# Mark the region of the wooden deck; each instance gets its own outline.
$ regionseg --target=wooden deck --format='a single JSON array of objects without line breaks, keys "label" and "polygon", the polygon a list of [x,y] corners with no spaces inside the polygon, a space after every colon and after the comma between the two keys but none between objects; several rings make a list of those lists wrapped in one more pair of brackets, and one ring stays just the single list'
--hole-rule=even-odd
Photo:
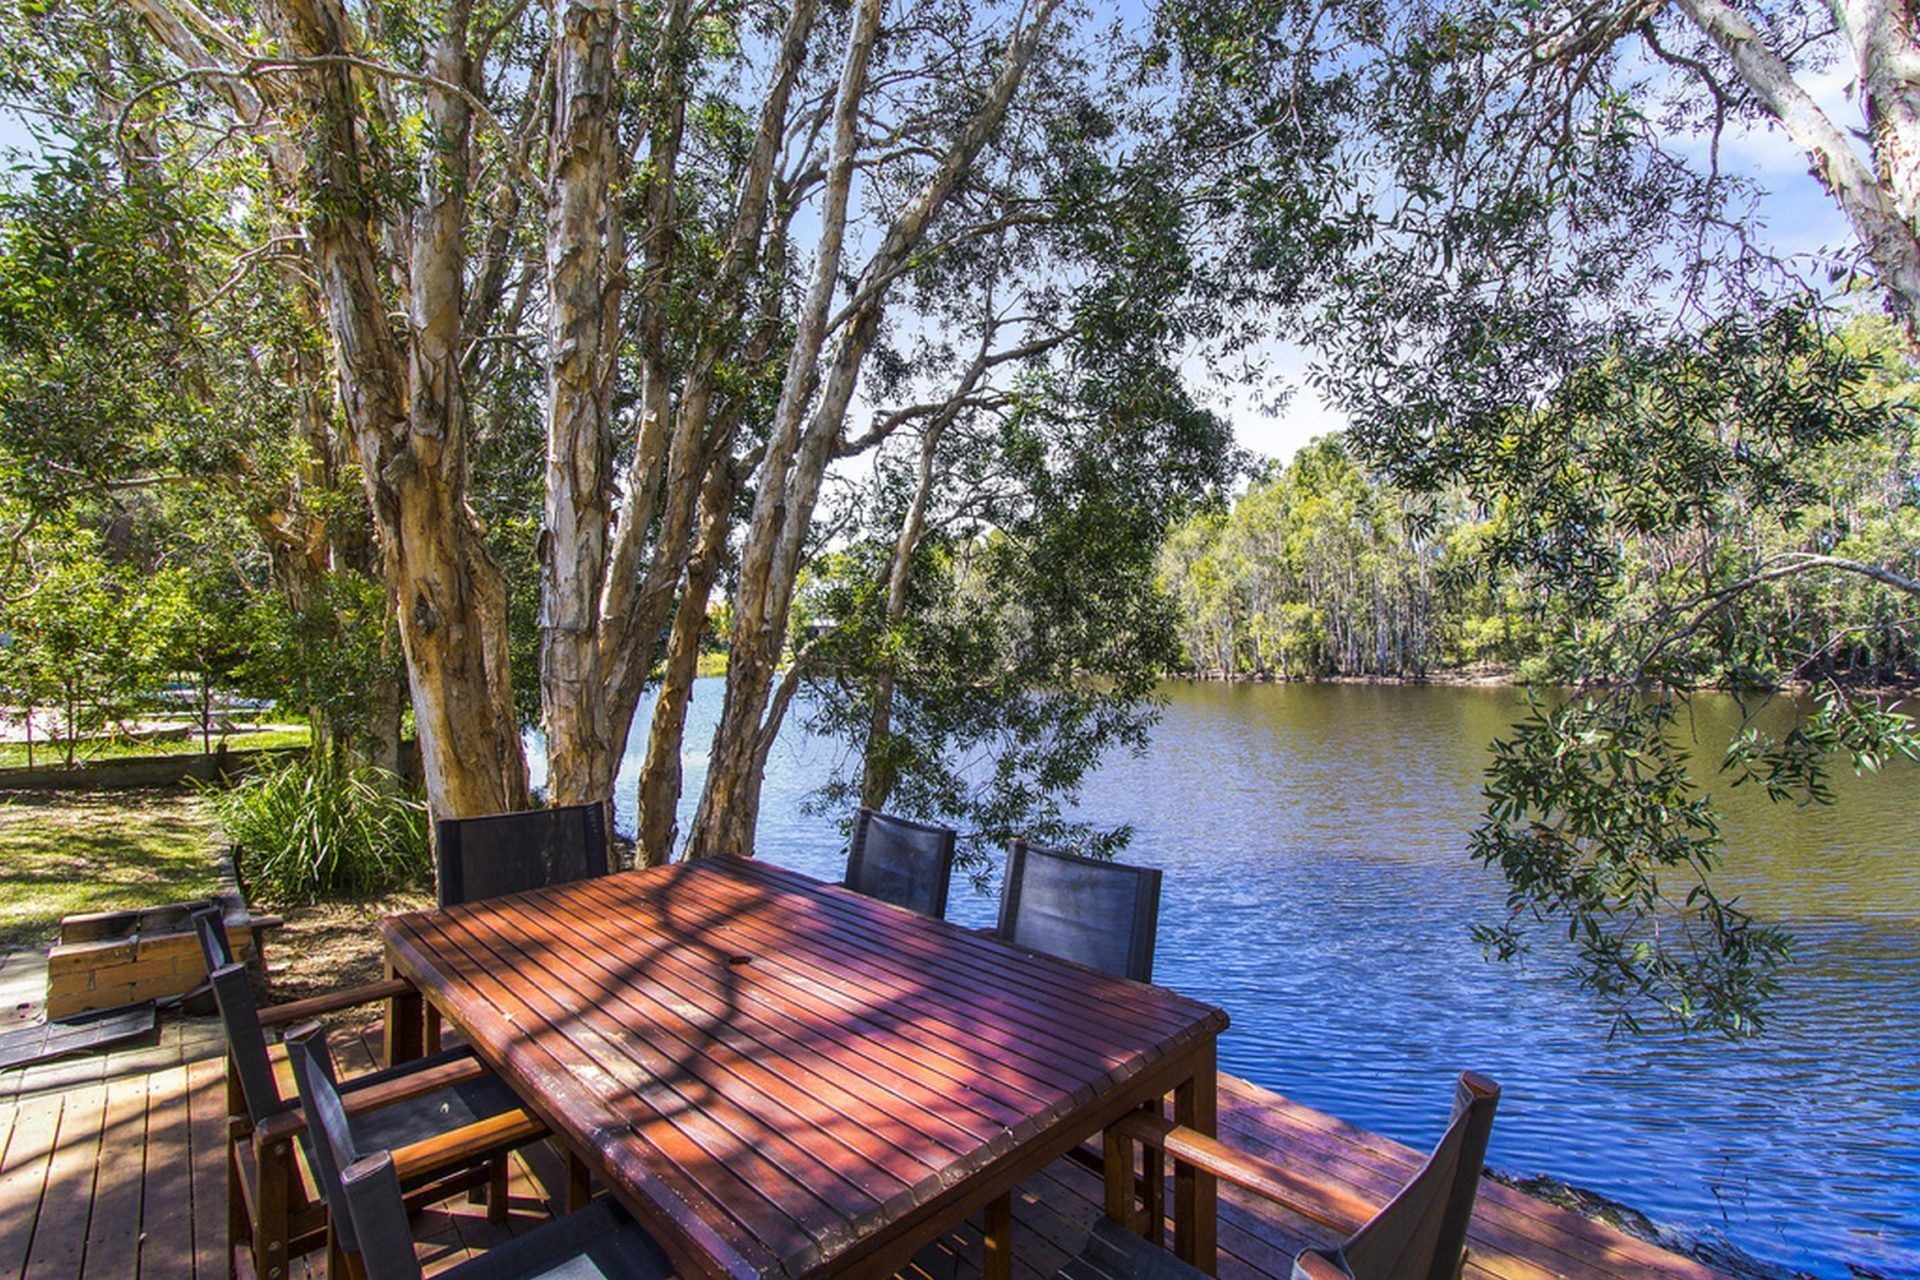
[{"label": "wooden deck", "polygon": [[[205,1059],[0,1101],[0,1277],[90,1280],[94,1277],[225,1277],[224,1071],[219,1059]],[[1726,1280],[1720,1273],[1498,1185],[1485,1184],[1476,1216],[1467,1275],[1478,1280],[1607,1280]],[[1369,1197],[1381,1198],[1410,1172],[1418,1158],[1408,1149],[1225,1074],[1220,1077],[1220,1132],[1236,1145],[1324,1176]],[[1097,1175],[1063,1160],[1020,1187],[1015,1205],[1018,1280],[1046,1280],[1079,1245],[1101,1206]],[[516,1162],[510,1223],[490,1227],[480,1207],[452,1201],[415,1223],[429,1275],[544,1219],[554,1206],[547,1189],[560,1187],[558,1160],[537,1147]],[[1314,1229],[1238,1192],[1222,1188],[1220,1224],[1221,1280],[1286,1280],[1293,1251],[1324,1238]],[[961,1280],[977,1277],[981,1245],[977,1223],[946,1243],[959,1255]],[[369,1065],[377,1035],[348,1040],[343,1056],[350,1070]],[[316,1267],[295,1269],[295,1277],[320,1276]]]}]

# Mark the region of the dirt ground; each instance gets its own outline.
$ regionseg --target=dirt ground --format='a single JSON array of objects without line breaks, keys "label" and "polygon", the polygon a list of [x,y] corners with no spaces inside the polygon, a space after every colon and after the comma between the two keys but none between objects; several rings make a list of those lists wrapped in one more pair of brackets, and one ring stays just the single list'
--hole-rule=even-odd
[{"label": "dirt ground", "polygon": [[[433,906],[431,893],[398,893],[367,902],[319,904],[278,911],[286,922],[269,936],[266,946],[268,1002],[283,1004],[378,980],[383,976],[382,950],[376,930],[377,921],[384,916]],[[377,1005],[327,1020],[336,1027],[361,1026],[378,1020],[383,1010]],[[270,907],[255,905],[256,912],[270,911]]]}]

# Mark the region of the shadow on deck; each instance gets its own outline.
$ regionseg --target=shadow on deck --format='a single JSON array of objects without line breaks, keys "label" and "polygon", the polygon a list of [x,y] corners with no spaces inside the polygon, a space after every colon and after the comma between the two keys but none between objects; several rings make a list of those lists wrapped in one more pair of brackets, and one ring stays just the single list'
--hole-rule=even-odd
[{"label": "shadow on deck", "polygon": [[[0,1278],[219,1277],[226,1276],[225,1073],[217,1057],[161,1065],[127,1054],[118,1073],[108,1057],[90,1078],[37,1092],[0,1080]],[[1725,1279],[1721,1273],[1489,1181],[1482,1186],[1465,1274],[1474,1280]],[[1382,1201],[1411,1173],[1419,1158],[1409,1149],[1223,1073],[1220,1079],[1220,1134],[1233,1144]],[[1046,1280],[1079,1248],[1102,1203],[1098,1176],[1064,1159],[1023,1185],[1016,1196],[1016,1275],[1022,1280]],[[515,1160],[510,1222],[490,1226],[481,1207],[455,1200],[427,1212],[415,1223],[423,1262],[430,1275],[546,1218],[556,1203],[545,1189],[561,1187],[559,1159],[542,1144]],[[1220,1280],[1286,1280],[1295,1251],[1325,1241],[1325,1232],[1233,1189],[1222,1187],[1220,1235]],[[981,1240],[977,1225],[951,1237],[944,1247],[958,1255],[958,1280],[978,1278]],[[350,1071],[372,1064],[371,1034],[340,1046]],[[296,1280],[323,1275],[317,1255],[293,1269]]]}]

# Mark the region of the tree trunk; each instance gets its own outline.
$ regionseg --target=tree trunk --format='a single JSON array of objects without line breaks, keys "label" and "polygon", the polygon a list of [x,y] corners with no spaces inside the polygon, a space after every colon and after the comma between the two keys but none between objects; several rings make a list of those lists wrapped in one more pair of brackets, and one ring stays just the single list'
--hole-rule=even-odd
[{"label": "tree trunk", "polygon": [[[880,0],[860,0],[836,94],[828,179],[813,281],[795,329],[744,548],[730,640],[728,678],[722,714],[710,753],[706,787],[687,852],[690,859],[720,853],[750,854],[759,798],[758,739],[787,625],[776,564],[782,557],[782,537],[801,508],[803,494],[789,493],[789,476],[801,487],[806,483],[806,409],[826,331],[828,310],[837,291],[858,141],[859,103],[865,91],[869,59],[880,27]],[[844,336],[835,372],[844,380],[849,333]]]},{"label": "tree trunk", "polygon": [[[365,106],[351,67],[336,63],[297,73],[317,135],[307,171],[312,204],[306,230],[330,324],[344,407],[394,595],[431,810],[439,817],[458,817],[524,808],[527,800],[526,770],[510,688],[504,582],[466,500],[466,406],[459,364],[469,109],[461,95],[436,87],[427,91],[428,134],[436,144],[423,160],[419,195],[404,237],[408,251],[405,342],[398,342],[391,328],[370,205],[378,197],[358,123]],[[336,0],[279,0],[285,47],[309,59],[352,55],[347,21]],[[456,0],[429,46],[429,72],[457,86],[466,80],[466,5]]]},{"label": "tree trunk", "polygon": [[701,494],[700,533],[672,625],[638,790],[639,808],[636,865],[662,865],[670,859],[677,836],[677,811],[683,788],[682,751],[687,710],[697,676],[700,642],[706,632],[708,605],[714,581],[724,559],[735,488],[725,464],[712,467]]},{"label": "tree trunk", "polygon": [[889,741],[896,684],[894,637],[905,616],[912,561],[924,531],[925,515],[932,488],[935,454],[948,417],[930,424],[922,440],[915,491],[897,538],[889,568],[883,632],[884,649],[876,676],[871,717],[863,763],[861,803],[870,809],[883,809],[890,796],[897,776]]},{"label": "tree trunk", "polygon": [[612,187],[615,158],[614,54],[620,25],[614,0],[563,0],[557,17],[556,93],[546,246],[548,290],[548,401],[545,499],[540,547],[541,700],[548,753],[548,800],[564,806],[609,798],[621,745],[613,737],[601,667],[599,604],[609,543],[611,422],[620,322],[620,261],[624,253]]},{"label": "tree trunk", "polygon": [[[766,749],[786,702],[774,701],[774,723],[766,723],[774,674],[785,645],[790,605],[822,479],[841,435],[845,414],[879,323],[887,287],[922,242],[929,225],[1003,119],[1055,6],[1043,2],[1009,43],[999,74],[927,183],[894,214],[878,249],[857,278],[837,346],[824,374],[817,370],[828,306],[836,295],[868,56],[879,29],[879,5],[869,0],[858,8],[836,99],[821,235],[813,285],[799,318],[741,558],[726,694],[698,816],[685,851],[688,859],[722,853],[752,854]],[[818,388],[818,402],[809,415],[805,405]]]}]

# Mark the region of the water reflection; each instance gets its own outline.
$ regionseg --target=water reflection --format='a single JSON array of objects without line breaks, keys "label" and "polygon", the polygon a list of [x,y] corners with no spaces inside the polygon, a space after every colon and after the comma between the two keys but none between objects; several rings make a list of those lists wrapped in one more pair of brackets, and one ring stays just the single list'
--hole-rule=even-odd
[{"label": "water reflection", "polygon": [[[1222,1066],[1359,1124],[1420,1144],[1436,1136],[1455,1069],[1472,1065],[1506,1085],[1490,1160],[1503,1170],[1550,1173],[1631,1203],[1662,1223],[1698,1234],[1718,1233],[1762,1259],[1841,1278],[1853,1262],[1887,1276],[1920,1277],[1920,820],[1910,765],[1869,778],[1838,777],[1839,808],[1782,808],[1745,789],[1724,796],[1728,861],[1723,879],[1757,912],[1790,925],[1799,943],[1765,1038],[1742,1045],[1661,1035],[1610,1041],[1608,1020],[1581,1000],[1551,962],[1516,968],[1483,962],[1466,929],[1499,910],[1500,884],[1463,858],[1489,742],[1519,706],[1511,691],[1485,689],[1177,685],[1149,754],[1111,762],[1084,794],[1086,813],[1137,827],[1132,859],[1167,868],[1157,978],[1230,1010],[1235,1025],[1222,1044]],[[838,876],[844,851],[831,822],[801,813],[800,801],[827,773],[839,748],[789,732],[773,750],[762,814],[761,853],[814,875]],[[686,824],[699,786],[720,688],[700,688],[688,740]],[[1740,718],[1731,698],[1701,698],[1693,721],[1708,768]],[[969,924],[991,921],[994,904],[957,886],[951,915]],[[631,831],[636,743],[616,795],[616,825]]]}]

